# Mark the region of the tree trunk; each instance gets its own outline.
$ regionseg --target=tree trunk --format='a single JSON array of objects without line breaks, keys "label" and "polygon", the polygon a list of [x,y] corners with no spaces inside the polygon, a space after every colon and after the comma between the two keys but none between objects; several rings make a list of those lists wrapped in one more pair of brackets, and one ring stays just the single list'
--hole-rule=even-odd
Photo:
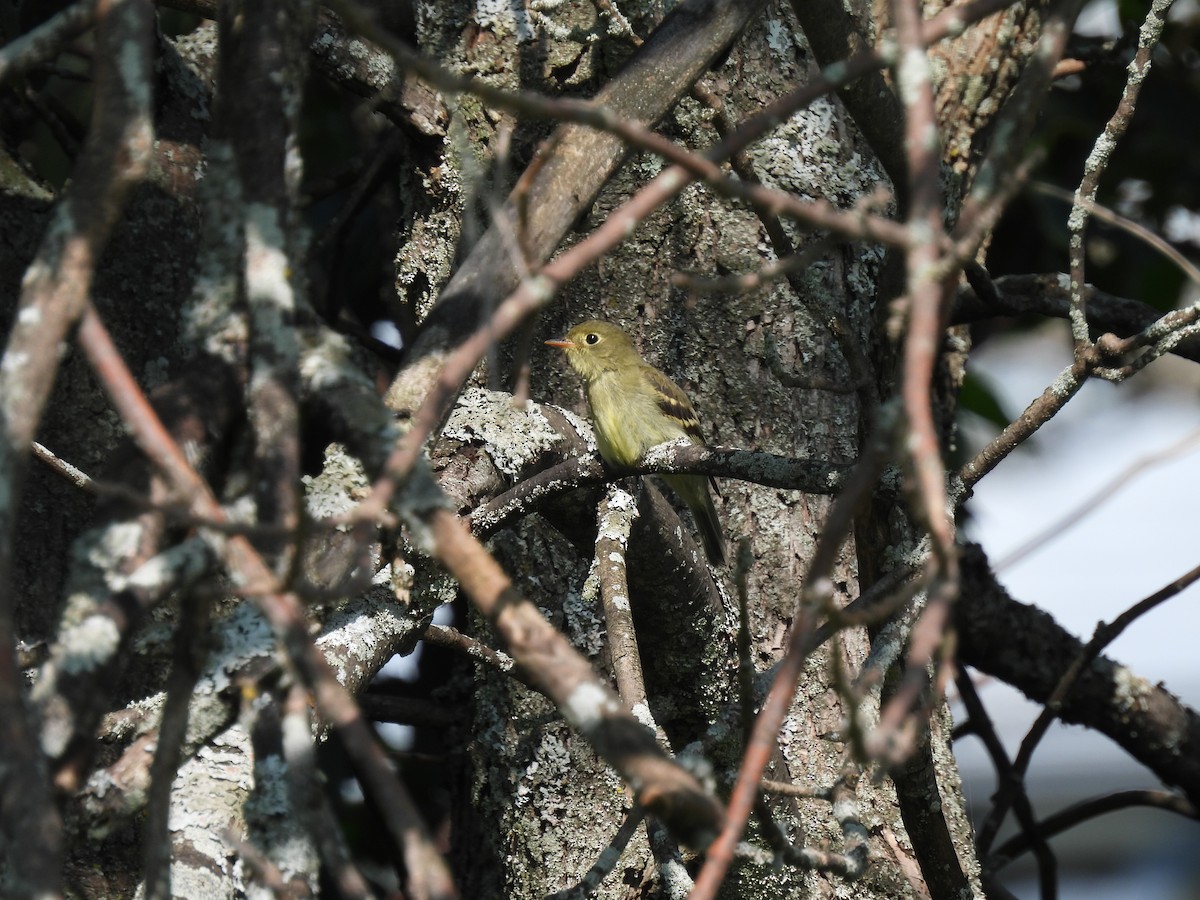
[{"label": "tree trunk", "polygon": [[[539,344],[585,319],[604,318],[629,331],[644,359],[670,375],[693,401],[709,445],[759,450],[843,471],[864,456],[898,381],[903,263],[876,244],[842,244],[691,183],[568,285],[523,335],[491,356],[429,450],[439,482],[463,514],[589,440],[585,395],[559,353]],[[246,835],[282,877],[316,891],[331,862],[310,831],[298,836],[303,803],[275,776],[295,769],[285,725],[307,732],[303,665],[279,663],[275,631],[222,581],[178,585],[182,599],[146,602],[144,630],[121,635],[122,654],[83,674],[59,668],[67,632],[101,607],[86,589],[213,524],[161,520],[136,504],[104,506],[39,470],[26,488],[14,568],[16,634],[46,642],[31,721],[49,732],[67,675],[107,690],[73,735],[41,737],[67,819],[67,893],[131,897],[142,884],[148,763],[106,801],[107,780],[155,743],[145,724],[165,717],[167,677],[185,677],[182,759],[171,797],[168,857],[177,896],[239,896],[255,891],[218,827]],[[621,480],[632,501],[592,481],[489,535],[489,547],[517,585],[590,661],[625,690],[595,571],[609,560],[593,510],[603,498],[621,545],[628,525],[628,591],[646,702],[630,703],[665,748],[726,799],[741,767],[749,725],[785,649],[834,492],[805,492],[724,478],[716,504],[732,554],[728,568],[706,567],[688,510],[655,476]],[[319,67],[349,90],[378,92],[378,110],[398,122],[404,171],[396,180],[394,303],[408,355],[388,402],[410,420],[446,353],[521,281],[520,273],[597,230],[665,166],[607,134],[583,145],[541,120],[498,111],[471,94],[445,94],[355,67],[368,52],[326,18],[311,49]],[[979,880],[940,693],[908,759],[896,766],[854,758],[897,683],[902,629],[846,629],[810,653],[765,778],[795,786],[805,797],[771,790],[745,838],[764,852],[733,865],[722,897],[979,897]],[[819,13],[849,28],[841,39],[796,22],[802,5],[693,2],[667,5],[412,3],[412,18],[381,3],[424,56],[496,87],[602,100],[697,153],[859,45],[878,39],[889,13],[859,8],[855,25],[839,4]],[[246,333],[203,318],[245,287],[241,244],[221,216],[234,178],[224,129],[253,140],[244,111],[206,127],[218,66],[212,25],[188,37],[160,40],[156,165],[111,241],[92,299],[145,387],[168,384],[163,415],[198,446],[212,486],[225,500],[260,500],[266,474],[261,409],[236,392],[248,382]],[[462,897],[540,898],[578,886],[620,830],[634,834],[614,870],[599,883],[599,897],[685,897],[702,858],[632,807],[630,789],[547,696],[491,664],[463,662],[437,696],[463,712],[450,779],[450,855]],[[731,164],[738,177],[841,209],[884,204],[904,144],[881,76],[871,96],[826,94],[787,118]],[[396,648],[409,649],[451,587],[410,526],[403,560],[373,536],[347,552],[345,531],[325,530],[297,566],[322,586],[352,584],[350,569],[392,562],[392,582],[339,605],[316,603],[303,612],[345,687],[358,691]],[[1021,6],[951,44],[940,73],[939,110],[951,223],[986,150],[986,135],[1037,37],[1038,16]],[[852,601],[915,554],[925,532],[891,483],[860,514],[829,575],[836,606]],[[40,435],[88,471],[100,471],[125,435],[80,353],[64,363]],[[23,174],[4,182],[0,237],[14,256],[0,259],[0,296],[11,319],[52,195]],[[346,515],[382,469],[382,451],[358,468],[333,447],[307,497],[311,517]],[[813,254],[804,270],[747,291],[685,289],[672,276],[748,273],[799,250]],[[212,602],[214,637],[178,652],[164,639],[182,605]],[[950,445],[965,343],[944,353],[936,397],[944,447]],[[854,886],[811,861],[845,851],[858,822],[866,830],[870,864]],[[305,337],[298,355],[341,344],[305,301],[289,325]],[[162,504],[176,498],[144,467],[117,457],[116,479]],[[304,417],[323,412],[330,433],[354,417],[340,397],[305,398]],[[532,405],[512,403],[522,345],[532,337]],[[624,87],[643,39],[668,43],[671,52]],[[109,745],[75,758],[70,751],[112,711],[137,724],[104,721]],[[316,266],[285,274],[299,294],[340,280]],[[459,626],[490,646],[499,642],[485,618],[460,606]],[[545,172],[577,185],[553,197],[538,193]],[[878,658],[891,676],[845,689]],[[770,850],[783,845],[817,852],[778,866]],[[280,124],[278,155],[287,160],[300,138]],[[988,55],[1005,60],[981,84],[976,64]],[[308,235],[297,227],[283,244],[298,257]],[[226,105],[238,89],[236,73],[221,69]],[[254,536],[263,554],[280,543],[275,534]],[[136,548],[100,552],[132,533]],[[230,16],[225,32],[243,38],[241,20]],[[368,403],[382,434],[392,423]],[[82,529],[99,505],[97,531]]]}]

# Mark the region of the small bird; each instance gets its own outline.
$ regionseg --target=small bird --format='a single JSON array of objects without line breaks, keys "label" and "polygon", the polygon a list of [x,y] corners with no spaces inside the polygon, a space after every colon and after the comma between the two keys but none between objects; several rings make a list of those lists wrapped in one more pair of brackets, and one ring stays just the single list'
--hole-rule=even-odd
[{"label": "small bird", "polygon": [[[618,468],[635,466],[651,447],[683,437],[698,445],[704,444],[695,410],[683,391],[662,372],[644,362],[629,336],[617,326],[593,319],[574,326],[564,339],[544,341],[546,345],[563,349],[572,368],[583,378],[592,415],[600,454],[607,463]],[[664,480],[685,501],[696,521],[708,559],[716,566],[726,561],[725,540],[704,475],[663,475]]]}]

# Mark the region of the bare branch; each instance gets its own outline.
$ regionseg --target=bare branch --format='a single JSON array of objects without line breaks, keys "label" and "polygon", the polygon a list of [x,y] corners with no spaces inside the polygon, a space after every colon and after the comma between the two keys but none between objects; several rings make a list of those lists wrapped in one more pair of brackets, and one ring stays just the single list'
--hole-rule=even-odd
[{"label": "bare branch", "polygon": [[[1028,274],[1002,277],[994,280],[995,292],[980,292],[974,288],[959,290],[951,320],[956,324],[975,322],[998,316],[1041,315],[1067,319],[1069,310],[1070,280],[1067,274]],[[1090,326],[1099,333],[1111,332],[1119,337],[1128,337],[1149,327],[1162,316],[1161,311],[1145,303],[1112,295],[1089,285],[1087,309]],[[1172,349],[1173,354],[1195,361],[1200,361],[1200,340],[1183,340]]]},{"label": "bare branch", "polygon": [[1154,0],[1139,31],[1138,50],[1128,67],[1128,76],[1118,107],[1098,137],[1084,165],[1083,177],[1075,193],[1075,201],[1068,219],[1070,234],[1069,250],[1072,291],[1070,321],[1077,352],[1082,352],[1090,343],[1086,306],[1084,237],[1091,206],[1095,201],[1100,181],[1111,154],[1127,129],[1134,112],[1142,84],[1149,71],[1153,54],[1165,25],[1167,12],[1173,4],[1173,0]]},{"label": "bare branch", "polygon": [[[1192,819],[1200,818],[1200,813],[1192,802],[1176,794],[1164,791],[1142,790],[1127,790],[1080,802],[1049,816],[1039,823],[1039,833],[1048,838],[1062,833],[1084,822],[1110,812],[1137,807],[1159,809]],[[1029,849],[1029,839],[1027,835],[1021,834],[1010,839],[998,848],[993,856],[993,864],[997,868],[1003,867]]]},{"label": "bare branch", "polygon": [[[1022,835],[1036,856],[1040,883],[1043,897],[1053,896],[1057,889],[1057,861],[1035,819],[1033,808],[1024,783],[1023,773],[1016,770],[995,729],[968,673],[960,671],[955,678],[959,693],[969,716],[965,731],[978,736],[982,741],[996,771],[998,784],[995,809],[1011,805],[1017,816]],[[989,819],[980,830],[977,840],[980,855],[990,869],[989,849],[994,831],[988,827],[994,822],[1002,821],[1002,816],[998,819]],[[1000,802],[999,797],[1007,798]]]},{"label": "bare branch", "polygon": [[[456,896],[452,878],[426,832],[416,810],[349,693],[339,683],[328,663],[309,637],[303,606],[295,594],[280,592],[276,578],[247,539],[235,535],[224,542],[224,550],[237,584],[252,597],[316,697],[317,707],[325,721],[337,729],[366,789],[376,797],[394,842],[402,850],[414,894],[430,899]],[[88,357],[144,452],[164,471],[178,489],[186,493],[201,513],[216,519],[225,519],[224,511],[153,413],[94,312],[88,312],[78,335]]]},{"label": "bare branch", "polygon": [[[1105,734],[1150,769],[1167,784],[1179,786],[1194,803],[1200,796],[1200,717],[1164,689],[1151,684],[1107,657],[1100,656],[1082,671],[1072,693],[1064,700],[1058,716],[1068,724],[1081,724]],[[1013,600],[993,578],[980,548],[969,546],[963,553],[964,590],[954,612],[962,662],[1006,681],[1037,702],[1046,703],[1073,660],[1077,659],[1084,645],[1058,625],[1049,615]],[[999,645],[993,638],[999,628],[1009,637]]]}]

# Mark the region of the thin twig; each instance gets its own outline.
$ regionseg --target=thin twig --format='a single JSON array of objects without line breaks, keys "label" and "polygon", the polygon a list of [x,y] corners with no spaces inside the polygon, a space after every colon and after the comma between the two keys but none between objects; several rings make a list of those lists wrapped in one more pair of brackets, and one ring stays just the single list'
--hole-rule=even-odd
[{"label": "thin twig", "polygon": [[43,445],[35,441],[32,445],[34,457],[45,464],[79,488],[89,490],[94,488],[94,482],[91,477],[75,466],[63,460]]},{"label": "thin twig", "polygon": [[[1182,273],[1195,285],[1200,286],[1200,269],[1162,237],[1143,225],[1120,214],[1108,207],[1095,201],[1082,198],[1076,198],[1069,192],[1049,183],[1034,180],[1029,186],[1031,190],[1069,203],[1075,203],[1092,215],[1114,227],[1127,232],[1144,243],[1179,268]],[[1080,289],[1088,288],[1085,283]]]},{"label": "thin twig", "polygon": [[[956,684],[968,715],[971,731],[981,739],[996,771],[997,783],[997,794],[1008,796],[1018,819],[1022,836],[1033,850],[1036,857],[1042,900],[1050,900],[1057,895],[1057,861],[1037,823],[1022,775],[1016,771],[976,690],[970,674],[961,669],[956,676]],[[992,869],[989,853],[990,840],[985,847],[981,840],[982,828],[975,844],[986,869]]]},{"label": "thin twig", "polygon": [[1022,776],[1027,771],[1035,748],[1061,710],[1066,699],[1082,672],[1102,651],[1139,618],[1180,593],[1200,579],[1199,565],[1123,612],[1111,623],[1100,623],[1088,643],[1084,645],[1060,679],[1022,743],[1014,764]]},{"label": "thin twig", "polygon": [[[1080,802],[1049,816],[1038,824],[1038,832],[1048,839],[1064,832],[1086,821],[1107,813],[1138,807],[1164,810],[1193,820],[1200,819],[1200,811],[1186,798],[1172,792],[1153,790],[1126,790]],[[1002,844],[992,856],[991,863],[997,869],[1004,867],[1030,849],[1028,836],[1020,833]]]},{"label": "thin twig", "polygon": [[523,681],[512,657],[502,652],[491,648],[449,626],[430,623],[421,639],[434,645],[458,651],[477,661],[482,662],[494,668],[501,673],[513,675]]},{"label": "thin twig", "polygon": [[1098,137],[1084,165],[1083,177],[1075,193],[1075,201],[1068,219],[1070,233],[1069,250],[1072,291],[1070,317],[1072,333],[1077,354],[1090,345],[1086,306],[1084,237],[1089,213],[1095,200],[1101,178],[1112,154],[1132,119],[1143,82],[1150,69],[1154,51],[1158,45],[1172,0],[1154,0],[1139,30],[1138,49],[1127,69],[1128,77],[1116,110]]},{"label": "thin twig", "polygon": [[1011,567],[1042,549],[1062,536],[1088,516],[1096,512],[1102,505],[1115,497],[1120,490],[1153,467],[1166,463],[1192,452],[1200,442],[1200,428],[1190,432],[1177,442],[1159,451],[1145,455],[1133,461],[1114,477],[1096,490],[1086,499],[1004,556],[993,563],[994,571],[999,572]]}]

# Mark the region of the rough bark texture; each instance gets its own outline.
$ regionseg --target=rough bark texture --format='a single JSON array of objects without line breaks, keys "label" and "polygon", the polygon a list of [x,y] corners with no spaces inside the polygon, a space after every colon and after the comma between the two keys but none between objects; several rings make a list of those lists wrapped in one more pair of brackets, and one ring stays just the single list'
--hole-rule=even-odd
[{"label": "rough bark texture", "polygon": [[[819,312],[837,309],[860,341],[869,341],[872,318],[890,299],[881,283],[882,252],[858,246],[836,249],[805,273],[800,297],[785,283],[747,294],[689,297],[667,282],[675,270],[715,273],[753,270],[763,262],[768,240],[753,212],[714,201],[703,187],[693,186],[655,215],[602,263],[573,281],[537,331],[555,337],[583,318],[608,318],[631,330],[644,357],[672,375],[694,401],[711,442],[833,462],[853,462],[863,439],[857,394],[798,388],[786,375],[849,385],[853,380]],[[461,776],[470,784],[471,804],[459,804],[455,827],[469,895],[535,897],[567,888],[590,867],[620,823],[625,802],[592,752],[554,720],[544,699],[481,667],[473,677],[475,731]],[[635,523],[630,564],[631,591],[652,712],[677,753],[702,738],[736,695],[734,637],[737,613],[729,573],[717,575],[718,586],[676,574],[691,569],[654,530],[662,527],[644,513]],[[750,537],[755,562],[749,576],[754,663],[761,672],[778,659],[795,611],[796,593],[830,500],[725,481],[719,508],[731,537]],[[837,100],[821,100],[748,152],[755,173],[763,182],[847,207],[885,179]],[[542,519],[492,541],[507,568],[588,654],[603,663],[603,622],[595,592],[586,588],[589,546],[567,543]],[[772,5],[705,80],[735,121],[753,114],[764,101],[805,80],[816,64],[788,9]],[[843,762],[844,745],[825,736],[842,730],[846,713],[829,683],[827,649],[809,662],[771,777],[810,787],[832,784]],[[892,786],[862,782],[859,791],[874,840],[871,869],[855,896],[910,896],[911,849]],[[446,14],[421,6],[422,49],[465,56],[471,69],[511,85],[530,70],[535,48],[497,40],[503,29],[472,31],[464,53],[461,34],[436,31]],[[954,810],[953,831],[967,877],[973,872],[968,831],[948,746],[945,716],[941,712],[923,794],[911,802]],[[837,896],[846,889],[835,879],[745,865],[734,872],[725,891],[729,897],[774,897],[793,890],[808,896]],[[805,801],[779,804],[775,813],[797,843],[837,848],[843,840],[827,804]],[[660,889],[643,831],[600,890],[603,897],[647,896]],[[534,399],[556,401],[586,416],[582,392],[557,355],[539,348],[532,354]],[[586,234],[659,168],[657,161],[635,153],[578,226]],[[835,581],[844,599],[858,593],[857,557],[869,552],[878,572],[896,548],[911,548],[917,529],[900,521],[885,544],[845,548]],[[680,101],[663,128],[687,146],[703,147],[717,140],[706,108],[690,97]],[[712,749],[718,783],[729,783],[740,757],[736,720]],[[533,85],[567,90],[548,61],[572,50],[548,38],[535,50],[548,60]],[[867,635],[860,631],[844,636],[844,665],[855,672],[867,654]],[[472,147],[489,146],[490,124],[462,109]],[[579,69],[602,77],[607,54],[579,48]],[[891,351],[883,349],[874,378],[889,384]],[[415,219],[414,232],[428,233],[437,214]],[[813,237],[792,232],[799,247]],[[401,273],[414,267],[406,255]],[[405,252],[423,252],[414,241]]]},{"label": "rough bark texture", "polygon": [[[578,276],[533,327],[539,337],[561,336],[575,322],[600,316],[626,327],[646,359],[670,374],[693,400],[710,442],[845,466],[857,460],[880,410],[870,405],[895,387],[895,263],[876,245],[837,245],[799,276],[746,293],[689,295],[668,280],[681,269],[711,275],[755,270],[773,255],[768,230],[756,214],[693,183],[597,265]],[[598,858],[630,809],[626,788],[546,698],[489,665],[462,663],[439,696],[470,714],[454,764],[449,852],[463,897],[539,898],[572,887]],[[283,874],[317,885],[316,850],[291,830],[294,810],[276,778],[284,753],[277,723],[245,686],[291,678],[262,619],[232,601],[217,605],[215,637],[197,686],[172,803],[173,888],[179,896],[239,896],[253,891],[215,827],[249,829]],[[214,29],[206,25],[180,41],[160,41],[158,143],[153,177],[138,189],[108,251],[92,298],[145,388],[183,381],[200,356],[181,340],[188,298],[212,289],[197,251],[218,242],[204,227],[197,191],[215,68]],[[743,737],[737,711],[737,601],[731,570],[707,572],[683,506],[641,486],[629,553],[629,587],[651,715],[674,755],[707,757],[718,795],[725,796],[741,761]],[[443,98],[449,119],[404,136],[404,170],[392,186],[401,200],[393,283],[408,327],[427,316],[461,258],[490,224],[488,200],[501,200],[551,126],[514,120],[465,95]],[[857,884],[791,867],[738,863],[722,894],[729,898],[979,896],[979,879],[941,704],[910,762],[879,779],[861,778],[856,791],[870,839],[870,867]],[[633,53],[629,37],[606,32],[591,4],[566,4],[535,13],[520,4],[415,2],[412,40],[421,53],[501,87],[590,97]],[[130,779],[129,804],[105,807],[104,781],[96,777],[66,804],[72,819],[71,892],[80,896],[132,896],[139,886],[147,773],[132,763],[145,723],[161,715],[168,629],[178,607],[164,602],[127,645],[136,661],[123,667],[113,709],[141,701],[121,722],[105,721],[107,741],[92,766]],[[830,498],[726,480],[717,504],[729,538],[750,541],[748,584],[752,666],[760,676],[780,660]],[[590,577],[596,490],[581,489],[491,536],[489,546],[524,594],[603,672],[610,666],[597,590]],[[470,391],[430,451],[439,481],[464,513],[583,441],[559,410],[512,409],[509,394]],[[940,110],[951,202],[961,197],[978,162],[989,126],[1029,51],[1039,16],[1022,7],[952,45],[939,62]],[[848,209],[888,180],[840,101],[828,96],[789,119],[738,162],[767,185]],[[353,603],[314,605],[309,613],[342,682],[358,690],[393,649],[411,646],[435,605],[454,596],[452,583],[410,545],[411,566],[395,559],[392,590],[376,586]],[[15,577],[18,633],[30,641],[51,640],[63,607],[68,559],[90,547],[79,538],[96,504],[56,476],[36,469],[25,495]],[[846,708],[833,685],[835,669],[857,673],[871,649],[871,636],[861,627],[820,648],[808,662],[768,777],[815,790],[831,786],[847,761]],[[819,64],[787,4],[772,2],[700,81],[735,123],[814,76]],[[44,444],[99,476],[125,433],[78,354],[66,359],[41,434]],[[832,581],[839,604],[850,601],[915,549],[922,532],[892,495],[878,497],[840,553]],[[7,322],[53,196],[0,156],[0,303]],[[680,896],[655,823],[639,831],[598,894],[605,898]],[[785,800],[771,805],[790,842],[838,851],[845,840],[826,800]],[[558,354],[538,345],[531,359],[534,400],[587,416],[582,391]],[[656,157],[634,152],[576,225],[586,235],[663,167]],[[310,488],[312,515],[341,515],[366,491],[367,478],[335,451],[324,461],[330,482]],[[699,150],[719,140],[712,108],[686,95],[662,121],[664,133]],[[946,353],[936,401],[948,444],[966,342]],[[248,453],[238,411],[226,411],[211,452],[245,462]],[[665,10],[650,2],[621,7],[636,35],[648,36]],[[510,387],[510,347],[488,361],[478,383]],[[487,623],[465,616],[459,626],[492,645]],[[818,238],[787,222],[783,229],[799,250]],[[207,160],[211,191],[225,188],[222,160]],[[852,345],[870,369],[860,374],[842,350]],[[98,821],[103,835],[84,841],[78,831]],[[328,537],[329,555],[343,562],[336,536]],[[512,126],[510,159],[497,158]],[[846,331],[842,344],[829,329],[835,318]],[[370,543],[370,564],[380,564],[380,545]],[[922,885],[917,864],[937,875]]]}]

